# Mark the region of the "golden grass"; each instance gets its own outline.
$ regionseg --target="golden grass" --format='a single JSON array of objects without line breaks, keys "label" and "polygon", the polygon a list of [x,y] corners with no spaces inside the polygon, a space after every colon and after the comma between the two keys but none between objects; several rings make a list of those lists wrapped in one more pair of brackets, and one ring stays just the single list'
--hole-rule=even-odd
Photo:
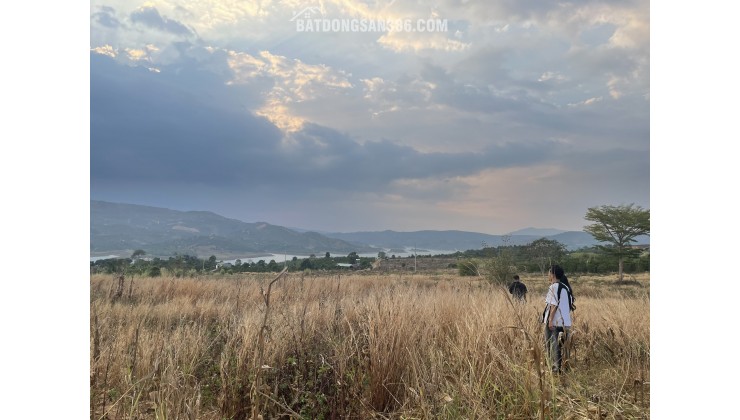
[{"label": "golden grass", "polygon": [[91,372],[91,418],[187,418],[196,419],[250,418],[253,407],[265,418],[565,418],[649,418],[649,276],[640,276],[638,285],[613,286],[613,280],[595,277],[571,277],[577,300],[574,330],[574,370],[554,377],[544,364],[543,325],[538,323],[548,282],[538,275],[523,278],[530,291],[528,304],[513,304],[503,288],[451,274],[306,276],[290,273],[272,286],[257,400],[251,391],[257,369],[254,363],[266,305],[261,292],[275,275],[248,275],[196,278],[136,278],[131,298],[110,299],[116,277],[96,275],[91,278]]}]

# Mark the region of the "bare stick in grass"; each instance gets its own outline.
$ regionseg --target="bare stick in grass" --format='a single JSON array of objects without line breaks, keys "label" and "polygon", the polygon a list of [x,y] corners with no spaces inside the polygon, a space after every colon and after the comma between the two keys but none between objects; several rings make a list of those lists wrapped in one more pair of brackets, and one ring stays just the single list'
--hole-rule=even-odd
[{"label": "bare stick in grass", "polygon": [[93,306],[94,319],[93,332],[93,367],[91,370],[90,390],[91,394],[90,402],[91,416],[94,412],[94,405],[96,394],[95,395],[96,389],[98,373],[98,364],[100,357],[100,339],[98,318],[97,314],[97,310],[95,306]]},{"label": "bare stick in grass", "polygon": [[125,275],[120,275],[118,279],[118,284],[116,292],[114,296],[114,300],[116,300],[120,299],[123,293],[125,279]]},{"label": "bare stick in grass", "polygon": [[259,417],[260,405],[261,374],[263,363],[265,332],[268,328],[267,323],[269,315],[270,303],[270,295],[273,284],[279,280],[287,271],[287,266],[279,273],[277,277],[270,282],[266,293],[262,291],[265,304],[266,305],[262,325],[259,331],[255,357],[255,376],[250,393],[252,404],[252,419],[255,420]]},{"label": "bare stick in grass", "polygon": [[134,278],[134,274],[132,274],[131,277],[129,289],[128,294],[128,300],[130,301],[132,297],[133,284]]}]

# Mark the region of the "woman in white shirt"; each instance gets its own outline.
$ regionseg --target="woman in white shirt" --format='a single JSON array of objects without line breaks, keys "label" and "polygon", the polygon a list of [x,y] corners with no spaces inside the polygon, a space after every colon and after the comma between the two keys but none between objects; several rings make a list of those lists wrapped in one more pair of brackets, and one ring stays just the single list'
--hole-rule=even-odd
[{"label": "woman in white shirt", "polygon": [[562,367],[562,343],[558,338],[560,333],[563,333],[563,343],[567,340],[570,328],[572,326],[571,309],[574,309],[572,295],[567,278],[564,274],[564,270],[558,265],[552,265],[549,271],[549,279],[551,284],[548,290],[545,301],[546,305],[543,315],[543,323],[545,323],[545,341],[549,359],[552,364],[552,368],[553,372],[560,372]]}]

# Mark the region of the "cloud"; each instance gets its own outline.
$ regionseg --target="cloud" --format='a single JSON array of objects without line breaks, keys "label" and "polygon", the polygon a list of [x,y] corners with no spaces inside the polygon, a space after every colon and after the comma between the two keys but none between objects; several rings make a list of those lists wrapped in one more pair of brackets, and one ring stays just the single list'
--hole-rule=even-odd
[{"label": "cloud", "polygon": [[139,8],[130,14],[131,21],[136,24],[142,24],[151,28],[176,35],[188,37],[195,34],[185,25],[177,21],[160,15],[159,11],[154,6],[144,6]]},{"label": "cloud", "polygon": [[91,51],[97,54],[109,56],[109,57],[114,58],[116,57],[118,53],[116,49],[115,49],[111,46],[107,44],[99,47],[92,48]]},{"label": "cloud", "polygon": [[328,90],[352,88],[352,85],[345,74],[341,71],[337,71],[325,65],[313,65],[305,63],[297,59],[290,59],[264,51],[255,56],[245,53],[229,51],[229,66],[234,74],[233,79],[228,83],[241,84],[250,84],[253,80],[261,78],[269,78],[272,82],[272,87],[266,94],[266,102],[256,113],[267,118],[283,130],[291,132],[299,130],[306,120],[291,112],[290,104],[296,102],[310,101],[323,94]]},{"label": "cloud", "polygon": [[101,6],[96,13],[95,11],[91,16],[91,19],[95,22],[103,26],[108,28],[115,29],[121,26],[120,21],[116,18],[115,14],[115,10],[111,7],[107,6]]},{"label": "cloud", "polygon": [[[462,33],[458,31],[454,32],[449,30],[446,20],[441,19],[415,20],[406,18],[404,22],[408,23],[407,30],[402,31],[394,30],[380,36],[376,41],[384,47],[397,52],[403,52],[407,51],[416,52],[424,51],[437,53],[441,51],[446,52],[461,52],[467,50],[471,47],[470,43],[454,38],[462,38]],[[425,29],[421,31],[416,30],[417,27],[422,28],[428,27],[430,29]]]},{"label": "cloud", "polygon": [[[198,95],[197,90],[228,98],[223,84],[206,73],[197,72],[178,74],[166,71],[159,74],[150,72],[143,68],[119,65],[109,58],[93,54],[91,58],[91,179],[118,179],[129,182],[166,182],[197,183],[207,185],[223,184],[234,185],[244,179],[244,154],[249,154],[248,164],[259,160],[256,155],[267,152],[281,137],[275,127],[262,119],[247,114],[225,109],[210,98]],[[189,88],[193,82],[199,84],[196,91]]]},{"label": "cloud", "polygon": [[592,105],[603,100],[603,97],[599,96],[600,97],[595,97],[587,99],[586,100],[575,103],[568,104],[569,107],[586,106]]},{"label": "cloud", "polygon": [[560,82],[566,80],[566,77],[561,74],[558,74],[557,72],[545,71],[540,77],[537,81],[540,82],[545,82],[553,80],[553,81]]},{"label": "cloud", "polygon": [[[546,158],[555,144],[550,142],[504,143],[475,152],[425,153],[392,141],[360,141],[330,128],[309,123],[293,133],[285,133],[268,120],[244,111],[224,109],[217,104],[233,95],[228,86],[206,72],[173,73],[166,67],[156,74],[137,67],[119,65],[106,56],[93,54],[91,60],[91,173],[93,179],[118,179],[130,182],[177,182],[210,186],[228,185],[245,188],[257,184],[268,186],[290,185],[295,190],[309,189],[320,184],[324,189],[366,191],[389,187],[396,181],[470,175],[487,168],[529,164]],[[199,84],[196,90],[210,93],[210,97],[201,97],[192,90],[194,84]]]},{"label": "cloud", "polygon": [[377,77],[370,79],[362,79],[363,87],[363,98],[369,102],[374,116],[378,115],[385,112],[392,112],[404,109],[412,109],[425,108],[430,106],[435,85],[420,78],[403,77],[397,81],[387,81]]}]

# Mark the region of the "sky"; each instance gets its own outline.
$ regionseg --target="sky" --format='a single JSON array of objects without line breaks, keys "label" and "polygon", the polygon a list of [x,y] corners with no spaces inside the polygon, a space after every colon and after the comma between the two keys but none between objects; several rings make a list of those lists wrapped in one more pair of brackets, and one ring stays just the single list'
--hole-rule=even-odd
[{"label": "sky", "polygon": [[[626,0],[547,2],[526,0],[350,1],[343,0],[233,1],[139,1],[93,0],[90,5],[90,199],[157,206],[180,210],[205,210],[241,220],[323,231],[422,230],[461,230],[501,234],[528,227],[581,230],[588,207],[633,203],[650,208],[650,2]],[[388,23],[384,31],[332,31],[333,20],[377,25]]]}]

